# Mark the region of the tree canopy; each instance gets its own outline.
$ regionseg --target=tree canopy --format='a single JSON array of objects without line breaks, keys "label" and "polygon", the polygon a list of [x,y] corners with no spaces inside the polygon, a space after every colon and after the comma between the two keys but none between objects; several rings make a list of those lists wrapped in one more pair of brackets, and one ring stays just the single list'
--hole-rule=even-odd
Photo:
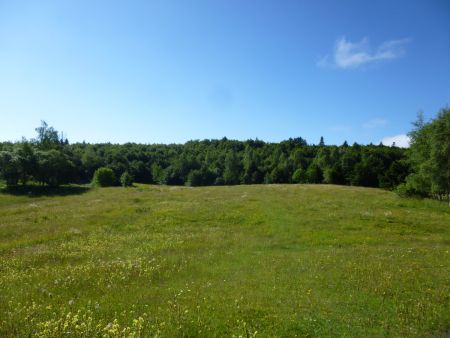
[{"label": "tree canopy", "polygon": [[444,108],[438,113],[437,117],[426,123],[421,113],[414,124],[414,128],[409,134],[411,141],[410,148],[408,152],[412,173],[406,179],[406,188],[408,192],[440,198],[438,199],[448,198],[450,203],[450,108]]},{"label": "tree canopy", "polygon": [[301,137],[293,138],[277,143],[270,143],[259,140],[236,141],[225,138],[218,140],[195,140],[180,144],[155,144],[149,145],[130,143],[120,145],[108,143],[100,144],[77,143],[71,144],[57,131],[43,122],[37,129],[37,138],[30,141],[24,140],[14,143],[5,142],[0,144],[0,175],[8,185],[25,184],[30,181],[54,186],[65,183],[86,183],[91,181],[96,170],[106,166],[113,174],[114,179],[111,184],[118,185],[122,183],[120,179],[125,172],[139,183],[200,186],[204,185],[280,183],[320,183],[358,185],[389,188],[393,188],[404,180],[409,171],[405,149],[376,145],[326,145],[322,137],[318,145],[310,144]]}]

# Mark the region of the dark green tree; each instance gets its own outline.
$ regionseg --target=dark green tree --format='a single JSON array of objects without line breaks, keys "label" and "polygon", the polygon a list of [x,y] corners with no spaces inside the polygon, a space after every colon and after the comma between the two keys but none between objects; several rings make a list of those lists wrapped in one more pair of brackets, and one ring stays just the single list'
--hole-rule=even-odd
[{"label": "dark green tree", "polygon": [[338,162],[335,162],[324,170],[324,183],[333,184],[345,184],[345,178],[341,167]]},{"label": "dark green tree", "polygon": [[325,146],[325,144],[323,136],[321,136],[319,144],[320,148],[321,147]]},{"label": "dark green tree", "polygon": [[13,186],[17,185],[21,176],[20,163],[19,157],[15,153],[8,151],[0,151],[0,177],[6,182],[7,186]]},{"label": "dark green tree", "polygon": [[241,169],[241,164],[236,152],[230,151],[229,151],[226,156],[225,161],[225,166],[223,176],[224,183],[228,185],[233,185],[238,184],[240,183]]},{"label": "dark green tree", "polygon": [[322,183],[323,179],[323,173],[320,167],[317,163],[313,162],[308,168],[306,172],[307,182],[310,183]]},{"label": "dark green tree", "polygon": [[75,168],[73,163],[67,155],[60,151],[55,149],[53,149],[46,151],[37,151],[38,167],[36,177],[39,182],[44,183],[51,186],[56,186],[73,181],[74,174]]},{"label": "dark green tree", "polygon": [[23,140],[18,146],[16,152],[19,161],[18,168],[20,172],[20,182],[24,185],[30,180],[34,177],[36,177],[37,172],[38,168],[38,159],[35,150],[30,142],[26,141],[27,140]]}]

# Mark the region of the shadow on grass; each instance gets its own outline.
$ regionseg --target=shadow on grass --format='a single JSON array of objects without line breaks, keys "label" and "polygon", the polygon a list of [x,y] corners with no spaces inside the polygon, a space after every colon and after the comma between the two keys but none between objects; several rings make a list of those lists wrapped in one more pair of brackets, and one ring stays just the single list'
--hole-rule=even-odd
[{"label": "shadow on grass", "polygon": [[44,196],[59,196],[76,195],[85,193],[90,190],[90,186],[71,185],[67,185],[56,187],[43,186],[33,185],[27,186],[4,187],[0,189],[0,193],[21,196],[37,197]]}]

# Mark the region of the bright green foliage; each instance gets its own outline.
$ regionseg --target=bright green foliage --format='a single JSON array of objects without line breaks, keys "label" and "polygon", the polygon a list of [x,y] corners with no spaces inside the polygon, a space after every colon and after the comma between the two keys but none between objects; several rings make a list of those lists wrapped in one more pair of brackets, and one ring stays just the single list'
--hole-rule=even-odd
[{"label": "bright green foliage", "polygon": [[415,129],[410,133],[411,143],[409,154],[409,158],[412,165],[412,169],[413,173],[407,177],[406,188],[409,192],[435,196],[439,198],[449,198],[450,204],[450,109],[448,108],[440,111],[436,118],[427,123],[423,121],[422,115],[420,116],[415,124]]},{"label": "bright green foliage", "polygon": [[323,179],[323,172],[319,165],[318,164],[314,162],[308,168],[306,172],[307,182],[310,183],[322,183]]},{"label": "bright green foliage", "polygon": [[31,197],[0,194],[0,337],[250,337],[269,337],[444,337],[449,329],[450,295],[450,210],[444,204],[429,200],[402,199],[393,193],[379,189],[324,185],[264,185],[191,188],[139,185],[134,189],[108,188],[91,190],[80,195]]},{"label": "bright green foliage", "polygon": [[134,181],[132,176],[127,172],[127,171],[123,173],[120,178],[120,182],[123,187],[129,187],[133,185],[133,181]]},{"label": "bright green foliage", "polygon": [[307,181],[307,177],[305,169],[299,168],[295,170],[292,176],[292,182],[295,183],[306,183]]},{"label": "bright green foliage", "polygon": [[115,185],[116,182],[115,175],[112,169],[110,168],[105,167],[101,167],[96,170],[94,174],[92,182],[94,186],[106,187]]}]

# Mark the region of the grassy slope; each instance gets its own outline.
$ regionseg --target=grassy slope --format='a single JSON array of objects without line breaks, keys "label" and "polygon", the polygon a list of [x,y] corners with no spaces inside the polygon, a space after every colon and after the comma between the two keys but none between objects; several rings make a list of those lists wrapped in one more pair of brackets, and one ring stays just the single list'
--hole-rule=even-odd
[{"label": "grassy slope", "polygon": [[0,195],[0,336],[38,334],[60,336],[64,333],[75,336],[101,334],[113,336],[119,333],[170,336],[252,335],[301,336],[438,336],[450,333],[450,214],[448,206],[432,201],[403,200],[384,190],[324,185],[274,185],[190,188],[165,187],[140,185],[136,188],[104,188],[77,195],[42,197]]}]

